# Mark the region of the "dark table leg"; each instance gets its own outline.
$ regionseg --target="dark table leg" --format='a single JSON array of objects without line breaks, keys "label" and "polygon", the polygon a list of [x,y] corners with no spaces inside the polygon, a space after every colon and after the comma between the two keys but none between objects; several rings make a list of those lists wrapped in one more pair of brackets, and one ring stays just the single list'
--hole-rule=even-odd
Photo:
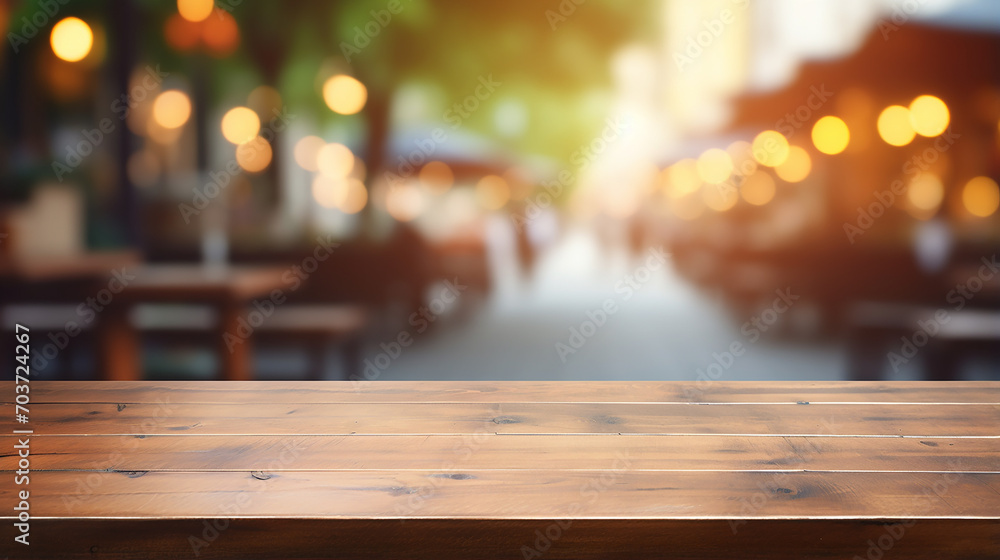
[{"label": "dark table leg", "polygon": [[129,318],[130,304],[113,304],[104,309],[99,318],[97,329],[98,346],[102,371],[100,377],[107,380],[142,380],[142,372],[141,348],[139,334],[130,323]]},{"label": "dark table leg", "polygon": [[225,302],[219,308],[219,318],[218,349],[221,377],[226,380],[252,380],[252,336],[246,336],[245,328],[241,329],[239,320],[243,311],[243,306],[238,302]]}]

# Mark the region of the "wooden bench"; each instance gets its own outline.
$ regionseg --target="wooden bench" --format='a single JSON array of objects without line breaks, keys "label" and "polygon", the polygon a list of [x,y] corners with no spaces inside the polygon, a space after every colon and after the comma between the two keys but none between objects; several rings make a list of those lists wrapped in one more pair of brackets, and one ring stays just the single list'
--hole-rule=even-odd
[{"label": "wooden bench", "polygon": [[[30,547],[12,542],[16,435],[2,434],[0,501],[7,553],[12,558],[426,558],[579,559],[634,558],[941,560],[1000,559],[1000,382],[733,382],[679,383],[635,382],[414,382],[32,382],[29,423],[13,427],[30,429]],[[3,417],[13,418],[14,383],[3,382]]]}]

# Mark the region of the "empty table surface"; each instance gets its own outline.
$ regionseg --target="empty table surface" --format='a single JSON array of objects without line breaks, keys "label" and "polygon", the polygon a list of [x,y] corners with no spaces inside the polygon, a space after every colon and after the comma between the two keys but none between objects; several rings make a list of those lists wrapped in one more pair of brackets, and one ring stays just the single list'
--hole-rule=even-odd
[{"label": "empty table surface", "polygon": [[[823,558],[1000,558],[1000,383],[996,382],[716,382],[702,383],[607,382],[32,382],[29,425],[31,460],[31,546],[14,545],[11,557],[144,558]],[[15,504],[16,436],[2,434],[0,503]],[[3,383],[2,414],[14,417],[13,383]],[[14,513],[9,506],[0,515],[9,527]]]}]

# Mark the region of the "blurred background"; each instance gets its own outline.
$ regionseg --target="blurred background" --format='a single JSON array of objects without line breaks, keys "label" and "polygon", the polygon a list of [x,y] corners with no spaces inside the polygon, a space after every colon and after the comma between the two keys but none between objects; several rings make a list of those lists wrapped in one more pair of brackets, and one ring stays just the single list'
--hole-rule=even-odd
[{"label": "blurred background", "polygon": [[990,0],[515,0],[495,3],[425,0],[247,2],[242,0],[0,0],[0,22],[8,42],[0,52],[0,301],[8,364],[15,360],[14,330],[30,329],[31,374],[43,379],[384,379],[695,380],[704,387],[717,380],[1000,379],[1000,189],[1000,5]]}]

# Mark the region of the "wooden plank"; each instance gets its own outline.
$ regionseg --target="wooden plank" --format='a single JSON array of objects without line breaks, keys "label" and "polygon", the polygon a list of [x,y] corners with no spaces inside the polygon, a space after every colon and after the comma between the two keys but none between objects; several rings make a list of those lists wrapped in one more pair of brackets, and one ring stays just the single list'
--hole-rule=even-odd
[{"label": "wooden plank", "polygon": [[[395,470],[469,469],[480,470],[567,469],[603,469],[617,452],[630,457],[630,470],[780,471],[785,470],[933,472],[1000,472],[1000,439],[994,438],[814,438],[810,437],[758,438],[726,436],[651,436],[607,437],[561,435],[509,436],[479,434],[460,436],[211,436],[189,437],[176,435],[139,438],[132,436],[52,436],[32,438],[32,470],[151,471],[178,471]],[[5,436],[0,439],[0,452],[0,470],[16,470],[15,437]]]},{"label": "wooden plank", "polygon": [[[439,520],[417,519],[405,521],[301,519],[225,519],[201,520],[187,519],[153,520],[32,520],[32,544],[26,553],[28,558],[147,560],[231,559],[270,560],[277,558],[348,558],[358,560],[440,560],[451,557],[466,560],[517,560],[541,558],[548,560],[674,560],[683,559],[748,560],[830,560],[894,558],[909,560],[997,560],[1000,540],[1000,522],[989,520],[955,520],[925,519],[917,521],[875,522],[860,520],[753,520],[744,525],[728,520],[568,520],[546,519],[524,520]],[[871,546],[881,540],[889,552]]]},{"label": "wooden plank", "polygon": [[[157,518],[176,517],[195,518],[232,517],[350,518],[363,519],[439,518],[460,519],[529,519],[533,518],[618,519],[888,519],[903,518],[1000,519],[1000,495],[989,486],[1000,481],[1000,474],[792,472],[788,473],[632,471],[627,457],[609,458],[604,469],[591,471],[540,470],[526,471],[408,471],[182,472],[112,473],[102,477],[95,473],[44,471],[31,473],[32,518]],[[14,503],[15,488],[8,484],[0,488],[0,503]],[[0,512],[0,520],[14,519],[12,510]]]},{"label": "wooden plank", "polygon": [[[540,381],[536,382],[366,381],[277,381],[271,382],[181,381],[141,382],[42,382],[32,384],[32,402],[37,403],[288,403],[340,403],[419,402],[434,403],[485,402],[584,402],[741,403],[768,402],[792,404],[800,402],[825,403],[951,403],[1000,404],[1000,382],[726,382],[615,382],[593,381],[571,382]],[[13,395],[12,382],[0,382],[0,402],[9,402]]]},{"label": "wooden plank", "polygon": [[[770,404],[743,404],[721,405],[602,403],[481,403],[441,405],[432,403],[312,404],[220,404],[208,405],[164,403],[120,405],[102,404],[32,404],[30,421],[37,435],[118,434],[150,435],[159,434],[235,435],[298,434],[550,434],[700,434],[778,436],[787,435],[929,437],[979,436],[999,437],[1000,405],[926,405],[858,404],[848,405],[816,404],[789,406]],[[13,405],[0,405],[0,415],[13,416]]]}]

